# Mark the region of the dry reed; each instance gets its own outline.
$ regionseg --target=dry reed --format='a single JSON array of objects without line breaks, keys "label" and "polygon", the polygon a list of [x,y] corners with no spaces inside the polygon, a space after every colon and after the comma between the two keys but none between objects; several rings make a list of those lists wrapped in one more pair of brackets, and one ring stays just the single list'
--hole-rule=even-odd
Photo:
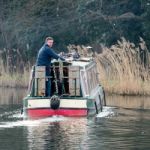
[{"label": "dry reed", "polygon": [[22,58],[17,55],[17,58],[10,59],[13,58],[5,51],[7,50],[1,50],[0,60],[0,87],[27,87],[28,85],[29,75],[29,71],[31,67],[30,68],[30,63],[24,63]]},{"label": "dry reed", "polygon": [[[112,93],[124,95],[150,95],[150,54],[147,49],[146,45],[143,39],[141,38],[140,37],[140,42],[138,47],[135,46],[135,44],[130,42],[123,38],[115,45],[112,45],[110,48],[106,47],[102,47],[102,53],[97,53],[93,54],[97,63],[97,66],[100,80],[105,89],[108,93]],[[86,46],[72,46],[68,47],[71,49],[75,49],[75,47],[77,51],[83,55],[88,56],[88,51],[90,50],[85,47]],[[90,55],[91,57],[91,53],[90,51]]]},{"label": "dry reed", "polygon": [[97,54],[96,56],[96,60],[97,62],[100,75],[100,78],[106,90],[110,92],[110,93],[114,93],[126,95],[150,95],[150,74],[149,76],[150,68],[149,64],[150,60],[150,56],[144,41],[141,37],[140,42],[138,47],[137,47],[132,43],[122,38],[122,41],[118,41],[118,43],[110,48],[104,47],[103,49],[103,53],[101,54]]},{"label": "dry reed", "polygon": [[[123,38],[116,45],[112,45],[110,48],[106,47],[102,47],[102,53],[93,52],[91,49],[84,46],[80,46],[70,45],[68,47],[69,50],[75,50],[79,52],[81,56],[89,57],[94,56],[96,61],[100,79],[101,83],[104,87],[107,92],[125,95],[150,95],[150,54],[147,49],[144,39],[140,38],[140,43],[137,47],[132,43]],[[21,57],[20,53],[16,51],[18,56],[20,55],[19,59],[16,59],[15,61],[17,65],[15,67],[12,62],[15,59],[10,60],[9,54],[5,54],[8,56],[4,58],[4,55],[0,55],[0,86],[11,87],[27,87],[29,78],[29,74],[31,66],[28,59],[25,64]]]}]

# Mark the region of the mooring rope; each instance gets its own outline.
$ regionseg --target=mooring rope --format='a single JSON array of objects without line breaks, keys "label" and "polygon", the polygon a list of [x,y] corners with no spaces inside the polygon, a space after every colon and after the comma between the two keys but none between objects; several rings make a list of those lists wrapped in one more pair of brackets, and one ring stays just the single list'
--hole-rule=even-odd
[{"label": "mooring rope", "polygon": [[58,90],[57,77],[55,69],[55,65],[53,63],[53,67],[54,77],[55,81],[54,79],[55,84],[56,92],[58,95]]},{"label": "mooring rope", "polygon": [[59,63],[59,75],[60,81],[62,85],[62,94],[64,94],[65,93],[64,80],[63,65],[63,62],[61,60]]},{"label": "mooring rope", "polygon": [[61,60],[59,63],[59,72],[60,76],[59,74],[60,82],[62,82],[63,78],[63,62]]}]

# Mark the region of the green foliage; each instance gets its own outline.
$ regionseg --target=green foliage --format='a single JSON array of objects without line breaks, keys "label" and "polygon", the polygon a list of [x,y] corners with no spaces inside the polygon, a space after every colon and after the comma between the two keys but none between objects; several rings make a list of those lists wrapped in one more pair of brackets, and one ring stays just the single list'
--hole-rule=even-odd
[{"label": "green foliage", "polygon": [[35,57],[39,48],[40,48],[43,43],[46,36],[53,36],[55,40],[55,48],[62,50],[69,44],[99,44],[110,45],[116,43],[117,40],[123,37],[135,43],[138,43],[139,37],[143,37],[147,43],[150,48],[150,28],[150,0],[111,0],[113,1],[107,0],[70,0],[66,1],[62,0],[44,0],[40,1],[34,0],[27,1],[29,0],[0,0],[0,48],[13,49],[13,48],[22,50],[23,54],[28,55],[29,58]]},{"label": "green foliage", "polygon": [[142,15],[144,19],[143,23],[142,21],[143,27],[143,37],[148,45],[149,48],[150,46],[150,31],[149,33],[150,29],[150,0],[143,0],[144,5],[143,3],[143,9],[145,10],[143,14]]}]

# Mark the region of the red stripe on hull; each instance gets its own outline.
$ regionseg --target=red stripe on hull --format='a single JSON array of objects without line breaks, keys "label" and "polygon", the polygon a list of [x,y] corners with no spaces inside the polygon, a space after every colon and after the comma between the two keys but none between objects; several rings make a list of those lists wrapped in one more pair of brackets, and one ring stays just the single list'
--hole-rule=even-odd
[{"label": "red stripe on hull", "polygon": [[56,115],[58,115],[70,117],[76,117],[87,116],[87,109],[59,109],[55,110],[51,109],[28,109],[27,112],[27,116],[30,118],[39,118],[48,117]]}]

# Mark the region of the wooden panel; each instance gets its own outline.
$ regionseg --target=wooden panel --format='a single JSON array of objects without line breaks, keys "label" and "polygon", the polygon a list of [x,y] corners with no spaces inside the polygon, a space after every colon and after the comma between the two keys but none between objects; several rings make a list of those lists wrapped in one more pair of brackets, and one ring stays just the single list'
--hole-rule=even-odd
[{"label": "wooden panel", "polygon": [[80,81],[79,76],[80,78],[79,66],[70,66],[69,69],[69,92],[71,96],[80,96]]},{"label": "wooden panel", "polygon": [[36,66],[35,69],[35,78],[45,78],[45,66]]},{"label": "wooden panel", "polygon": [[38,95],[41,96],[45,96],[45,88],[46,90],[45,83],[45,79],[38,79]]},{"label": "wooden panel", "polygon": [[45,91],[46,87],[45,76],[46,72],[45,74],[45,66],[36,66],[35,69],[35,96],[45,96]]},{"label": "wooden panel", "polygon": [[79,96],[80,96],[80,89],[78,89],[75,91],[74,89],[69,91],[71,96],[76,96],[74,95]]}]

